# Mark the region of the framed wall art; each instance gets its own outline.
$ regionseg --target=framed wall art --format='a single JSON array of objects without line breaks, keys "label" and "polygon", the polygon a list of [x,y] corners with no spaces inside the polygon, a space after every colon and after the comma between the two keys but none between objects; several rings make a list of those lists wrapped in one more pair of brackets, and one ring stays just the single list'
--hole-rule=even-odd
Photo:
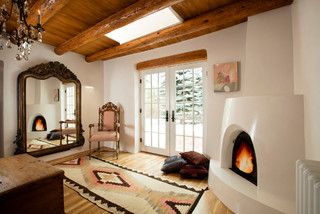
[{"label": "framed wall art", "polygon": [[229,63],[224,63],[214,64],[214,92],[229,92],[238,91],[239,89],[239,79],[238,66],[238,62],[227,62]]}]

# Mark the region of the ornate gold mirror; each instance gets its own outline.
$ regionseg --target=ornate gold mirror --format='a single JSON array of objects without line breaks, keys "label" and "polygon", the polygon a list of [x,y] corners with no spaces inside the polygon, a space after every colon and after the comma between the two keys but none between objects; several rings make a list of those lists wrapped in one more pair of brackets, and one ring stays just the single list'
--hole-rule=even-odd
[{"label": "ornate gold mirror", "polygon": [[41,64],[31,68],[19,74],[18,79],[18,124],[17,137],[15,141],[17,146],[15,154],[28,153],[34,156],[40,156],[70,149],[84,144],[83,132],[81,122],[81,83],[73,73],[61,63],[57,62],[50,62],[45,64]]}]

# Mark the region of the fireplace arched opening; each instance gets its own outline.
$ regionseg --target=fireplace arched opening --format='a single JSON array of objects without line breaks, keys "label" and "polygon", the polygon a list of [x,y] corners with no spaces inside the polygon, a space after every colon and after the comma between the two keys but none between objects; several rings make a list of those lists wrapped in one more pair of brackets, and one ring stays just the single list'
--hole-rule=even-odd
[{"label": "fireplace arched opening", "polygon": [[247,133],[243,131],[236,138],[234,142],[232,153],[232,165],[231,170],[249,181],[254,184],[257,185],[257,162],[254,147],[251,138]]},{"label": "fireplace arched opening", "polygon": [[32,127],[32,131],[47,131],[47,124],[45,118],[41,115],[36,116],[33,120]]}]

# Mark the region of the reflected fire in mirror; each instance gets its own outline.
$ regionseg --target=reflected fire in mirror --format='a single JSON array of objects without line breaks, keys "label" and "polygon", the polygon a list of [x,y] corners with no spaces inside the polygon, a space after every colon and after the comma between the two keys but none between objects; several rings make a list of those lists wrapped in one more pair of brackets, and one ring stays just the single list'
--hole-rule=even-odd
[{"label": "reflected fire in mirror", "polygon": [[43,124],[41,119],[37,119],[35,123],[36,123],[35,127],[35,131],[44,131],[45,130],[44,125],[45,124]]},{"label": "reflected fire in mirror", "polygon": [[235,163],[238,169],[248,174],[253,172],[253,166],[254,168],[253,159],[253,155],[251,150],[248,145],[242,142],[237,152],[236,157],[236,161]]},{"label": "reflected fire in mirror", "polygon": [[47,124],[45,118],[41,115],[39,115],[35,117],[33,121],[32,127],[32,131],[35,131],[39,132],[43,131],[47,131]]}]

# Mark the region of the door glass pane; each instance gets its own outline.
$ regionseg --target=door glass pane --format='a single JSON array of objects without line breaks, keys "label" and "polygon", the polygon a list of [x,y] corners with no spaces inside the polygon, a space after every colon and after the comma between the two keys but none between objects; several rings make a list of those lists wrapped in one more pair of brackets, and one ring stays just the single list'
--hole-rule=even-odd
[{"label": "door glass pane", "polygon": [[147,103],[151,103],[151,89],[145,89],[144,94],[145,95],[144,102]]},{"label": "door glass pane", "polygon": [[144,145],[155,148],[159,148],[163,149],[166,148],[166,132],[167,127],[166,114],[167,109],[166,102],[166,72],[161,72],[152,74],[144,75],[144,95],[143,99],[145,109],[143,110],[144,122],[144,130],[145,134]]},{"label": "door glass pane", "polygon": [[144,109],[144,129],[145,131],[150,132],[151,130],[151,104],[145,104]]},{"label": "door glass pane", "polygon": [[75,87],[73,86],[67,86],[66,89],[66,104],[65,102],[66,108],[66,119],[72,120],[75,119],[75,96],[74,90],[75,92]]},{"label": "door glass pane", "polygon": [[175,147],[176,151],[179,152],[183,152],[184,150],[184,137],[182,136],[178,136],[177,134],[175,144],[176,144]]},{"label": "door glass pane", "polygon": [[159,88],[165,88],[166,86],[166,82],[165,73],[163,72],[161,73],[159,73]]},{"label": "door glass pane", "polygon": [[201,153],[203,152],[203,138],[194,138],[194,151]]},{"label": "door glass pane", "polygon": [[160,134],[159,137],[159,148],[164,149],[165,149],[166,145],[166,134]]},{"label": "door glass pane", "polygon": [[158,88],[159,82],[158,78],[159,74],[157,72],[156,74],[152,74],[152,88]]},{"label": "door glass pane", "polygon": [[151,132],[145,132],[144,140],[144,144],[147,146],[151,146]]},{"label": "door glass pane", "polygon": [[158,148],[158,140],[159,134],[157,133],[152,133],[152,147],[154,147]]},{"label": "door glass pane", "polygon": [[159,103],[164,104],[166,103],[166,89],[164,88],[159,88]]},{"label": "door glass pane", "polygon": [[192,136],[190,137],[185,137],[185,151],[192,151],[193,149],[193,137]]},{"label": "door glass pane", "polygon": [[193,150],[202,152],[203,142],[202,138],[203,136],[203,82],[202,67],[197,67],[193,69],[176,70],[175,74],[176,86],[175,96],[176,126],[176,152],[187,151],[191,151]]},{"label": "door glass pane", "polygon": [[176,135],[184,135],[184,125],[181,120],[177,121],[179,120],[176,120]]},{"label": "door glass pane", "polygon": [[158,125],[159,121],[158,119],[159,115],[158,115],[159,113],[158,104],[152,104],[152,132],[153,132],[157,133],[158,131]]},{"label": "door glass pane", "polygon": [[158,103],[159,99],[159,93],[157,92],[159,92],[158,88],[153,88],[152,91],[152,103],[156,103],[154,104]]},{"label": "door glass pane", "polygon": [[160,110],[159,108],[160,115],[159,118],[159,133],[161,133],[165,134],[166,132],[166,106],[161,104],[162,105],[159,105]]},{"label": "door glass pane", "polygon": [[151,88],[151,75],[145,75],[144,78],[144,87],[147,88]]},{"label": "door glass pane", "polygon": [[197,137],[202,138],[203,136],[203,124],[201,123],[196,123],[194,126],[194,136]]}]

